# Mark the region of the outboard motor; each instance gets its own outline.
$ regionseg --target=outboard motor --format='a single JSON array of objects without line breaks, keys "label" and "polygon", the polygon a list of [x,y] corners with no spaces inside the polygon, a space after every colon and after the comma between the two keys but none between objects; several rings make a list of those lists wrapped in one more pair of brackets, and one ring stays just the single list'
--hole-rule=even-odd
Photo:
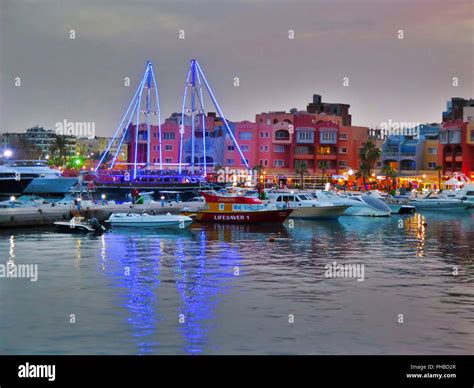
[{"label": "outboard motor", "polygon": [[97,218],[93,217],[90,220],[90,224],[94,230],[98,230],[101,226]]}]

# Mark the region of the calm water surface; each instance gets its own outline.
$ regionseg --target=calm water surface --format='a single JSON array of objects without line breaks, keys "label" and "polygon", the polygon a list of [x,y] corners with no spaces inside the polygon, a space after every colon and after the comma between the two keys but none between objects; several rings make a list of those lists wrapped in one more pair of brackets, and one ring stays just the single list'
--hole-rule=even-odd
[{"label": "calm water surface", "polygon": [[[0,279],[0,354],[472,354],[474,347],[474,211],[444,215],[433,213],[377,219],[344,216],[338,221],[295,221],[294,226],[243,226],[193,225],[190,230],[172,233],[114,230],[99,237],[61,234],[49,229],[3,231],[0,235],[0,263],[13,259],[15,263],[38,264],[39,275],[37,283],[26,279]],[[325,278],[325,265],[335,261],[339,264],[354,263],[365,265],[365,280]],[[278,233],[279,239],[268,241],[269,233]],[[403,323],[397,322],[399,314],[403,314]],[[75,315],[75,323],[70,323],[71,314]],[[455,266],[460,273],[453,276]]]}]

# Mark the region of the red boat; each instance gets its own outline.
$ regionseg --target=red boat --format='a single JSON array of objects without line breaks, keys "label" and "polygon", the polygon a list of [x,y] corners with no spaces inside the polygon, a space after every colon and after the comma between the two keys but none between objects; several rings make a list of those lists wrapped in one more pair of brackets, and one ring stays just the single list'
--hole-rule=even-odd
[{"label": "red boat", "polygon": [[271,205],[264,204],[258,198],[241,196],[220,196],[203,192],[200,194],[206,199],[207,209],[196,213],[196,220],[202,222],[250,224],[257,223],[283,223],[290,215],[293,209],[277,209]]}]

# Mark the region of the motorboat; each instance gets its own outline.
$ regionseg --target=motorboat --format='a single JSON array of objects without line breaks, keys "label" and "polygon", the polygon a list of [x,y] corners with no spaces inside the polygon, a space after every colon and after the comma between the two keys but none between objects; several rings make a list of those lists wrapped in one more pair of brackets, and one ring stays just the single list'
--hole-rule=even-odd
[{"label": "motorboat", "polygon": [[312,219],[334,219],[343,214],[350,205],[337,205],[327,202],[320,202],[308,193],[300,192],[277,192],[275,193],[268,193],[268,203],[274,204],[279,208],[289,208],[294,209],[289,218]]},{"label": "motorboat", "polygon": [[13,196],[8,200],[0,201],[0,208],[26,207],[36,207],[45,204],[49,204],[50,202],[39,196],[33,195],[23,195],[17,198]]},{"label": "motorboat", "polygon": [[183,215],[173,215],[169,213],[165,215],[156,215],[144,213],[140,214],[136,213],[112,213],[107,221],[112,227],[128,227],[139,228],[143,227],[164,228],[172,228],[185,229],[193,222],[193,218]]},{"label": "motorboat", "polygon": [[344,212],[343,215],[358,216],[371,216],[375,217],[386,216],[390,216],[391,210],[386,203],[375,197],[370,195],[359,193],[348,193],[344,195],[338,195],[335,191],[316,190],[312,195],[322,203],[327,202],[336,205],[350,205]]},{"label": "motorboat", "polygon": [[206,199],[206,208],[196,212],[196,220],[202,222],[245,224],[268,223],[283,223],[290,215],[294,209],[280,209],[273,204],[264,203],[256,197],[239,195],[220,195],[216,193],[202,192],[201,195]]},{"label": "motorboat", "polygon": [[382,201],[387,204],[391,211],[391,214],[412,214],[416,212],[416,208],[410,204],[409,198],[404,196],[393,196],[387,193],[383,193],[377,190],[372,190],[367,192],[367,195],[370,195]]},{"label": "motorboat", "polygon": [[450,198],[444,197],[433,192],[431,192],[422,198],[416,198],[411,200],[410,203],[418,210],[462,210],[466,209],[470,206],[470,202],[464,200],[459,198]]},{"label": "motorboat", "polygon": [[439,197],[449,199],[456,199],[461,200],[467,202],[469,207],[474,207],[474,184],[469,183],[464,185],[458,190],[446,190],[439,193]]},{"label": "motorboat", "polygon": [[69,221],[57,221],[53,223],[59,231],[66,232],[93,233],[98,234],[102,233],[106,230],[104,226],[100,224],[98,220],[93,217],[88,220],[85,220],[84,217],[79,216],[75,216]]},{"label": "motorboat", "polygon": [[15,161],[10,161],[0,166],[0,195],[5,196],[14,196],[24,194],[40,194],[46,196],[61,196],[68,192],[72,187],[78,183],[78,178],[62,177],[60,171],[50,168],[47,161],[37,160],[17,160]]}]

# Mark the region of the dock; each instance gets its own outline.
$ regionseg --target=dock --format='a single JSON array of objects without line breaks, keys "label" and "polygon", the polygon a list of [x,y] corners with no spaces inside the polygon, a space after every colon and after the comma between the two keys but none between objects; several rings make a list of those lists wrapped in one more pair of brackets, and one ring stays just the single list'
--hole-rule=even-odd
[{"label": "dock", "polygon": [[158,214],[178,214],[183,211],[198,211],[204,207],[204,203],[196,202],[166,202],[163,207],[160,203],[153,202],[148,204],[136,204],[132,206],[130,203],[126,204],[93,204],[83,205],[79,212],[74,205],[43,205],[23,207],[18,207],[4,208],[0,209],[0,229],[19,227],[48,226],[53,224],[56,221],[69,221],[75,215],[80,215],[88,218],[93,217],[97,218],[101,223],[107,220],[112,213],[140,213],[144,212]]}]

